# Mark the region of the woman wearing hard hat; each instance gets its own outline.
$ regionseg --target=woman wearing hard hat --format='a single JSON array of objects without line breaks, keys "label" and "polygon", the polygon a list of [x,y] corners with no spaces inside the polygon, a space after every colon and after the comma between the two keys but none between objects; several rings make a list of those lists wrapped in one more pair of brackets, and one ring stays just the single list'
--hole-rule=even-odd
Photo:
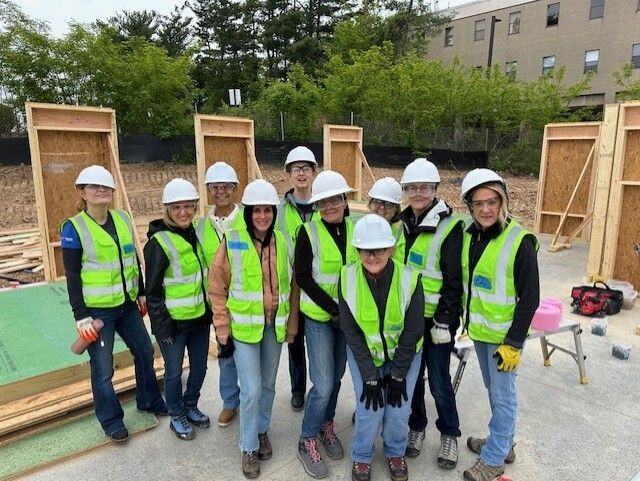
[{"label": "woman wearing hard hat", "polygon": [[[199,195],[193,184],[183,178],[174,178],[164,188],[162,199],[165,208],[162,219],[153,220],[149,225],[148,241],[144,248],[147,288],[147,298],[152,331],[158,342],[165,362],[165,376],[164,380],[168,411],[171,417],[170,427],[177,437],[184,440],[192,440],[195,436],[194,426],[206,429],[210,424],[209,418],[198,409],[197,405],[207,368],[207,360],[212,313],[206,293],[208,272],[204,251],[193,225]],[[185,348],[189,356],[189,373],[186,389],[183,394],[181,377]]]},{"label": "woman wearing hard hat", "polygon": [[[210,266],[221,243],[224,233],[234,229],[242,229],[246,227],[241,206],[236,205],[233,201],[233,195],[237,188],[239,181],[235,170],[225,162],[216,162],[206,170],[205,180],[207,189],[212,196],[214,204],[207,216],[197,221],[195,229],[204,251],[207,266]],[[218,425],[224,428],[232,423],[236,415],[239,404],[239,394],[237,370],[233,356],[233,342],[228,342],[223,348],[219,344],[218,355],[219,377],[219,391],[223,404],[223,408],[218,417]]]},{"label": "woman wearing hard hat", "polygon": [[[124,414],[112,385],[114,334],[118,333],[134,356],[136,380],[136,397],[138,409],[166,416],[167,408],[159,390],[153,366],[153,347],[141,317],[146,311],[145,293],[134,243],[133,221],[126,211],[109,209],[115,187],[113,176],[103,166],[93,165],[82,170],[75,181],[79,197],[78,214],[64,221],[61,227],[61,244],[69,297],[79,335],[90,344],[87,350],[90,357],[92,389],[96,415],[105,433],[114,441],[125,441],[129,436],[123,421]],[[99,334],[95,328],[96,320],[102,320],[103,326]]]},{"label": "woman wearing hard hat", "polygon": [[402,238],[399,244],[404,244],[404,249],[396,254],[397,259],[421,273],[425,302],[424,316],[425,324],[425,341],[422,364],[413,396],[409,421],[410,429],[406,453],[409,458],[420,455],[427,423],[424,372],[426,366],[430,392],[434,399],[437,413],[436,427],[440,433],[440,449],[437,456],[437,465],[443,469],[453,469],[458,462],[457,438],[461,436],[456,401],[449,370],[454,338],[459,322],[462,289],[460,256],[462,241],[462,219],[452,215],[452,209],[445,201],[435,197],[440,178],[437,166],[423,158],[417,158],[406,167],[401,178],[401,184],[409,205],[400,215],[404,225]]},{"label": "woman wearing hard hat", "polygon": [[346,349],[344,336],[339,326],[338,285],[340,270],[342,266],[357,260],[355,249],[351,244],[353,225],[346,217],[348,213],[346,194],[353,191],[347,184],[343,176],[334,171],[322,171],[312,183],[312,196],[310,200],[322,218],[306,222],[298,233],[295,251],[295,263],[296,279],[301,289],[300,309],[305,317],[305,335],[307,346],[310,379],[313,385],[307,397],[298,449],[298,455],[306,472],[315,479],[328,476],[328,468],[317,447],[317,440],[323,443],[328,457],[335,460],[343,458],[343,447],[335,432],[334,418],[337,399],[346,365]]},{"label": "woman wearing hard hat", "polygon": [[369,200],[368,207],[371,212],[384,218],[391,226],[395,239],[402,240],[402,245],[396,245],[397,258],[401,258],[404,254],[404,237],[402,237],[402,225],[400,219],[402,196],[402,187],[393,177],[384,177],[376,181],[368,192]]},{"label": "woman wearing hard hat", "polygon": [[352,481],[369,481],[375,441],[382,427],[383,450],[388,463],[392,480],[408,480],[408,470],[404,455],[408,438],[407,425],[410,412],[410,402],[420,367],[424,330],[423,314],[424,298],[418,272],[391,258],[396,240],[388,222],[377,214],[369,214],[356,221],[352,243],[357,250],[360,258],[358,262],[342,267],[339,297],[340,322],[346,339],[348,360],[356,397],[356,414],[352,445]]},{"label": "woman wearing hard hat", "polygon": [[292,342],[297,330],[297,322],[299,291],[293,279],[293,258],[282,233],[273,229],[279,200],[275,187],[263,179],[257,179],[246,186],[242,199],[244,220],[248,228],[228,231],[217,253],[210,272],[209,289],[214,311],[214,323],[218,339],[223,348],[232,339],[235,345],[234,356],[237,368],[240,391],[240,448],[242,452],[242,471],[246,478],[256,478],[260,473],[260,461],[272,458],[272,447],[268,437],[282,342]]},{"label": "woman wearing hard hat", "polygon": [[491,413],[488,438],[468,437],[467,447],[481,456],[473,466],[464,472],[464,479],[471,481],[488,481],[504,473],[506,464],[515,461],[514,440],[517,411],[516,377],[522,349],[535,311],[539,303],[539,281],[537,257],[538,241],[509,214],[506,184],[498,174],[488,169],[474,169],[466,175],[462,182],[461,195],[473,217],[464,233],[462,256],[462,272],[464,289],[463,304],[463,319],[470,338],[474,343],[484,382],[489,395]]}]

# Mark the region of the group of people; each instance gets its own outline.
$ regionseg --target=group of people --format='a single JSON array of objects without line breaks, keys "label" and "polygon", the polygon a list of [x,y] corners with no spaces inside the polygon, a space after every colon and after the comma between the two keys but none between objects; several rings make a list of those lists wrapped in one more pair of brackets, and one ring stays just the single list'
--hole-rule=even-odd
[{"label": "group of people", "polygon": [[[468,437],[466,445],[480,457],[463,475],[469,481],[490,481],[504,472],[505,463],[515,462],[514,441],[517,408],[516,375],[522,349],[539,299],[537,240],[509,214],[506,183],[490,169],[474,169],[462,180],[461,195],[470,212],[457,214],[437,193],[440,177],[437,166],[420,157],[406,166],[400,182],[390,177],[378,180],[369,191],[369,213],[352,222],[346,197],[353,190],[339,173],[328,170],[319,173],[315,156],[307,147],[297,147],[288,154],[284,166],[293,187],[280,199],[274,186],[261,178],[247,185],[237,206],[233,201],[239,182],[233,167],[218,161],[206,171],[206,185],[214,205],[205,217],[196,219],[199,196],[195,185],[176,177],[163,188],[163,218],[151,221],[144,251],[146,285],[134,250],[132,218],[124,211],[109,209],[115,187],[112,175],[99,165],[85,168],[75,181],[79,196],[78,213],[61,224],[61,241],[70,300],[79,334],[92,344],[88,347],[96,415],[108,437],[119,442],[129,437],[112,383],[114,333],[118,333],[135,356],[137,409],[170,416],[169,427],[182,440],[194,439],[197,429],[210,427],[210,418],[197,407],[206,371],[211,323],[218,343],[219,387],[223,407],[217,423],[224,428],[239,414],[239,446],[242,453],[242,473],[249,479],[260,475],[260,462],[272,457],[272,446],[268,436],[282,345],[288,343],[292,410],[304,411],[297,451],[304,470],[313,478],[326,478],[330,470],[318,444],[331,461],[345,456],[334,420],[342,379],[348,362],[355,393],[354,428],[351,449],[353,481],[369,481],[375,441],[380,433],[392,481],[408,480],[406,458],[420,455],[427,423],[424,374],[435,402],[440,443],[437,465],[449,470],[457,466],[460,425],[449,369],[452,349],[461,324],[473,341],[492,410],[487,438]],[[147,311],[165,363],[165,402],[157,385],[153,366],[153,348],[142,319]],[[189,359],[189,372],[185,389],[181,380],[185,350]],[[306,393],[307,360],[311,389]],[[96,319],[105,324],[98,332]]]}]

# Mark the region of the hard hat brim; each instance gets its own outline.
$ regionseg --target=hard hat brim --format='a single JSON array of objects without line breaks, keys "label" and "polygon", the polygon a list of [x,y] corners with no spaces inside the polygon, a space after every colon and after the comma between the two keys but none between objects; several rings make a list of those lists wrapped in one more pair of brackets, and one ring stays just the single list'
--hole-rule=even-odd
[{"label": "hard hat brim", "polygon": [[349,187],[347,188],[342,188],[329,190],[312,196],[311,197],[308,202],[311,203],[315,203],[315,202],[342,194],[347,194],[355,191],[355,189]]},{"label": "hard hat brim", "polygon": [[377,249],[394,247],[396,244],[395,239],[391,238],[388,242],[382,241],[369,241],[359,242],[355,240],[351,241],[353,246],[358,249]]},{"label": "hard hat brim", "polygon": [[394,203],[394,204],[401,205],[401,201],[399,201],[389,196],[383,195],[373,195],[369,192],[368,196],[371,200],[376,199]]},{"label": "hard hat brim", "polygon": [[95,180],[89,181],[80,181],[76,180],[75,185],[77,186],[81,186],[91,184],[107,187],[108,187],[115,190],[115,184],[110,182],[96,181]]}]

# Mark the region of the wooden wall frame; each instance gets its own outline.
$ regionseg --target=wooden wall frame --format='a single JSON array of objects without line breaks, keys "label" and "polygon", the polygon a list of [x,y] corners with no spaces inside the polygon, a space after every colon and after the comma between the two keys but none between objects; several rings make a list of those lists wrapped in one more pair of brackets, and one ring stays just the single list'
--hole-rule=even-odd
[{"label": "wooden wall frame", "polygon": [[196,114],[194,118],[198,183],[198,189],[200,196],[200,215],[205,216],[208,208],[213,202],[206,188],[205,181],[206,170],[217,161],[224,161],[233,167],[238,175],[239,183],[235,193],[234,202],[239,202],[245,187],[251,181],[262,177],[255,154],[254,123],[252,119]]}]

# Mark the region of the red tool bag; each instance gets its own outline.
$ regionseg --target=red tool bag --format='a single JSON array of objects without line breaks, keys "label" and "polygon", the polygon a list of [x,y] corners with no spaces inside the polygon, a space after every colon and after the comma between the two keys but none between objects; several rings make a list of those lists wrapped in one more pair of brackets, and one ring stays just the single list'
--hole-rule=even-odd
[{"label": "red tool bag", "polygon": [[[619,290],[609,288],[608,285],[602,282],[596,282],[592,285],[586,285],[573,287],[571,292],[573,312],[587,316],[593,316],[602,317],[605,315],[612,315],[618,313],[621,309],[623,302],[623,292]],[[598,287],[597,284],[601,284],[605,287]]]}]

